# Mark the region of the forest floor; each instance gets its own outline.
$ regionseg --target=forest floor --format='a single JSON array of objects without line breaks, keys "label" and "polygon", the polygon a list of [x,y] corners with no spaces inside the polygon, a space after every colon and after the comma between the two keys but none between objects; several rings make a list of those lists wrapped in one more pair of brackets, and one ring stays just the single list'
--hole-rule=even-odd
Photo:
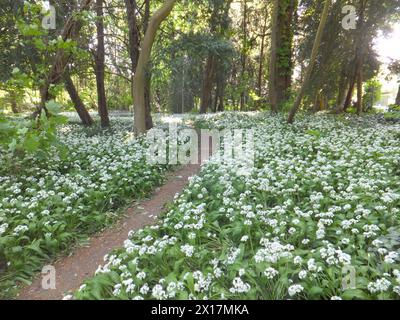
[{"label": "forest floor", "polygon": [[85,282],[71,298],[81,300],[141,300],[158,299],[230,300],[343,299],[398,299],[400,292],[400,213],[399,146],[400,126],[381,122],[375,117],[339,116],[321,115],[299,117],[294,125],[288,126],[282,116],[271,117],[267,114],[223,114],[195,118],[195,127],[221,130],[252,129],[254,152],[246,148],[247,152],[221,160],[222,151],[228,155],[232,144],[224,140],[223,149],[203,165],[199,174],[189,182],[188,186],[154,225],[132,233],[121,248],[112,252],[93,278]]},{"label": "forest floor", "polygon": [[[147,146],[134,139],[127,139],[131,120],[118,118],[112,132],[82,131],[70,125],[59,131],[71,151],[67,160],[55,160],[45,171],[39,164],[24,175],[2,177],[4,186],[0,193],[4,224],[0,226],[9,269],[19,271],[12,279],[18,280],[28,270],[29,281],[36,275],[34,282],[21,290],[18,299],[138,300],[147,299],[262,299],[271,300],[294,299],[396,299],[400,296],[400,181],[399,150],[400,126],[375,116],[340,116],[320,115],[300,117],[293,126],[288,126],[284,118],[264,113],[224,113],[183,119],[172,117],[160,120],[159,127],[165,129],[168,124],[180,121],[181,127],[221,131],[248,130],[252,135],[247,151],[234,157],[228,157],[234,144],[225,139],[212,158],[203,165],[176,167],[161,165],[152,166],[143,159]],[[42,276],[36,272],[52,260],[56,271],[56,290],[42,290]],[[3,283],[4,295],[17,291],[11,280]],[[350,287],[342,283],[348,270],[355,272]],[[65,248],[72,252],[70,256],[54,260]],[[89,240],[76,249],[71,245],[94,234]]]},{"label": "forest floor", "polygon": [[181,192],[184,187],[187,183],[189,177],[196,175],[199,171],[201,165],[189,165],[179,168],[170,174],[166,182],[162,187],[157,189],[153,195],[148,199],[138,202],[127,210],[125,217],[120,220],[113,228],[106,230],[98,234],[91,239],[88,246],[79,248],[73,252],[70,256],[61,258],[53,264],[56,271],[56,289],[52,290],[44,290],[42,287],[42,276],[38,275],[31,285],[24,288],[18,297],[21,300],[55,300],[62,299],[65,295],[77,290],[82,283],[87,279],[94,276],[96,270],[100,265],[104,263],[104,256],[108,254],[113,250],[123,246],[124,242],[127,238],[130,231],[135,231],[140,229],[147,225],[153,224],[155,220],[164,210],[166,205],[171,202],[176,194]]}]

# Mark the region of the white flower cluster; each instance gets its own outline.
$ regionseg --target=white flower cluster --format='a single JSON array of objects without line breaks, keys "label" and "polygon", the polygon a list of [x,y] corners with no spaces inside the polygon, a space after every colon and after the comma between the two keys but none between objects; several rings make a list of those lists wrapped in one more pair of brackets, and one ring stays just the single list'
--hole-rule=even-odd
[{"label": "white flower cluster", "polygon": [[396,262],[399,258],[399,253],[397,252],[390,252],[384,257],[384,261],[389,264],[392,264]]},{"label": "white flower cluster", "polygon": [[343,252],[342,250],[333,248],[333,245],[329,244],[327,248],[321,248],[320,251],[321,257],[325,260],[328,265],[333,265],[338,264],[347,265],[351,264],[351,257],[350,255]]},{"label": "white flower cluster", "polygon": [[302,292],[303,292],[304,288],[302,285],[296,284],[291,286],[288,289],[288,293],[290,297],[292,297]]},{"label": "white flower cluster", "polygon": [[263,248],[258,250],[254,258],[257,263],[264,262],[273,263],[277,263],[280,258],[287,257],[291,257],[292,255],[291,251],[294,251],[294,246],[289,244],[283,245],[276,239],[273,241],[263,238],[260,242],[261,245],[263,245]]},{"label": "white flower cluster", "polygon": [[[143,141],[131,138],[131,117],[116,116],[113,120],[113,130],[98,130],[94,127],[89,129],[84,128],[80,125],[70,124],[60,127],[58,134],[60,141],[69,149],[63,158],[55,148],[51,150],[45,162],[38,158],[28,154],[19,158],[10,158],[12,155],[0,148],[0,235],[4,248],[20,247],[22,252],[8,250],[6,257],[11,266],[9,270],[10,274],[24,279],[36,269],[41,268],[42,252],[57,254],[54,250],[65,248],[78,239],[103,228],[116,216],[114,209],[134,197],[140,198],[160,184],[168,167],[164,165],[150,165],[145,158],[147,147]],[[8,168],[11,159],[20,168],[18,176]],[[32,250],[29,245],[34,241],[39,246],[38,250]],[[0,258],[4,253],[0,251]],[[4,290],[0,285],[0,291]]]},{"label": "white flower cluster", "polygon": [[0,226],[0,236],[4,234],[8,227],[8,225],[9,224],[5,223],[1,225]]},{"label": "white flower cluster", "polygon": [[264,274],[267,278],[268,279],[273,279],[279,275],[279,271],[278,271],[275,269],[271,267],[267,268],[264,272]]},{"label": "white flower cluster", "polygon": [[240,277],[238,277],[234,279],[232,283],[233,285],[229,290],[230,292],[234,294],[241,293],[247,293],[251,288],[249,284],[244,282],[243,281]]},{"label": "white flower cluster", "polygon": [[195,249],[194,246],[188,245],[185,245],[181,246],[181,251],[188,257],[192,257]]},{"label": "white flower cluster", "polygon": [[392,285],[390,281],[384,278],[380,278],[382,279],[379,279],[374,282],[369,283],[368,286],[368,290],[372,293],[384,292],[388,291],[391,286]]},{"label": "white flower cluster", "polygon": [[[162,283],[161,278],[183,283],[176,290],[176,297],[187,299],[280,299],[315,298],[338,300],[351,297],[351,290],[339,296],[343,289],[340,282],[344,268],[355,268],[357,276],[366,280],[356,288],[369,298],[375,299],[382,293],[392,299],[398,299],[400,262],[395,248],[386,243],[385,238],[400,231],[400,221],[396,218],[399,214],[400,200],[396,195],[400,189],[400,181],[395,174],[400,164],[399,126],[387,126],[366,118],[356,122],[351,118],[346,122],[326,115],[301,119],[293,126],[288,126],[278,117],[262,114],[238,114],[224,113],[194,120],[209,128],[253,128],[255,134],[256,166],[245,175],[239,175],[240,162],[233,159],[222,163],[214,156],[203,166],[200,174],[190,179],[189,184],[158,223],[159,229],[148,228],[134,234],[117,254],[122,261],[116,267],[108,261],[106,265],[115,280],[114,273],[123,274],[120,268],[125,265],[131,270],[146,270],[146,280],[133,277],[136,286],[133,292],[126,293],[127,287],[122,285],[121,296],[165,299],[169,297],[166,282]],[[107,298],[111,288],[102,284],[94,277],[77,297],[83,299],[90,298],[94,285],[105,287],[103,298]],[[154,283],[160,286],[152,294]],[[319,131],[318,136],[309,133]]]},{"label": "white flower cluster", "polygon": [[209,288],[210,284],[212,283],[213,277],[210,273],[206,276],[205,277],[201,271],[197,271],[193,273],[193,277],[196,281],[194,288],[196,292],[206,292]]}]

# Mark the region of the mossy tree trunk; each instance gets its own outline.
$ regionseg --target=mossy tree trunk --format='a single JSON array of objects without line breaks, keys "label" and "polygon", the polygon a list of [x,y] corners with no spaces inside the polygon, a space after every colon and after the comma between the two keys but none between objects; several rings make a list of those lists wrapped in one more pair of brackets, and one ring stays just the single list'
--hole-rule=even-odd
[{"label": "mossy tree trunk", "polygon": [[293,51],[294,29],[294,22],[299,0],[281,0],[279,3],[279,10],[277,26],[278,29],[277,34],[277,52],[276,79],[277,103],[278,109],[289,97],[290,89],[292,85],[293,61]]}]

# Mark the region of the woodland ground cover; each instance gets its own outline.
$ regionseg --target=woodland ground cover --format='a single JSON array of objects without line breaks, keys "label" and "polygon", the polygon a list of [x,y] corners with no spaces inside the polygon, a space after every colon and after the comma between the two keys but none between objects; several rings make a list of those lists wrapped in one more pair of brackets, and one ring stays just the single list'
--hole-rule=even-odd
[{"label": "woodland ground cover", "polygon": [[14,294],[17,282],[28,282],[37,271],[56,254],[70,249],[72,244],[86,240],[87,236],[112,223],[120,213],[120,209],[133,200],[145,196],[163,181],[164,176],[169,167],[165,165],[149,165],[145,160],[145,147],[142,141],[133,139],[131,117],[118,116],[112,117],[113,127],[107,130],[102,130],[97,126],[85,128],[75,123],[76,117],[69,115],[71,123],[61,126],[58,135],[59,140],[68,150],[62,157],[55,147],[45,159],[28,154],[18,158],[2,149],[0,155],[0,296],[6,297]]},{"label": "woodland ground cover", "polygon": [[[27,282],[43,264],[96,231],[111,225],[126,203],[146,194],[162,181],[165,172],[173,166],[147,163],[144,154],[156,149],[153,159],[161,162],[166,158],[151,136],[175,143],[167,145],[169,161],[187,155],[190,151],[181,147],[201,130],[185,130],[190,136],[171,134],[164,138],[168,124],[194,125],[198,128],[254,129],[256,151],[255,166],[250,166],[253,153],[244,151],[242,157],[221,162],[217,154],[191,182],[157,224],[132,235],[125,247],[109,256],[97,275],[76,294],[76,298],[156,299],[179,298],[213,299],[218,298],[314,299],[397,298],[400,290],[399,251],[399,182],[400,60],[399,51],[400,1],[296,0],[255,1],[211,0],[131,0],[80,0],[74,1],[2,0],[0,16],[0,297],[14,297],[19,282]],[[74,111],[68,124],[60,114],[64,111]],[[183,114],[160,119],[154,113]],[[222,148],[241,145],[236,140],[222,144]],[[112,110],[133,110],[124,114],[112,115]]]},{"label": "woodland ground cover", "polygon": [[194,121],[202,128],[253,128],[255,132],[256,164],[244,174],[239,161],[221,162],[215,157],[203,166],[200,175],[192,178],[186,188],[155,225],[131,234],[124,247],[105,257],[105,264],[99,267],[95,277],[86,282],[75,295],[77,299],[399,299],[400,295],[400,178],[400,125],[379,124],[373,117],[346,117],[314,116],[302,118],[291,127],[279,116],[273,117],[263,114],[227,114],[198,117]]}]

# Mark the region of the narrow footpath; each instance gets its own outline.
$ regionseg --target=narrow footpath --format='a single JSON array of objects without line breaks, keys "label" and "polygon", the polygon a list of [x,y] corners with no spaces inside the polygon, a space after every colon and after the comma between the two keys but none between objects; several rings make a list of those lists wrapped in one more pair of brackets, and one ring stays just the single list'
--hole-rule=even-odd
[{"label": "narrow footpath", "polygon": [[114,249],[122,247],[124,242],[128,237],[129,231],[141,229],[145,226],[153,224],[156,218],[163,212],[165,205],[173,201],[175,195],[181,192],[187,183],[189,177],[196,175],[200,169],[200,165],[190,165],[179,168],[170,174],[165,184],[154,192],[149,199],[141,201],[128,209],[126,215],[114,226],[92,237],[89,242],[88,246],[78,248],[68,257],[63,257],[52,264],[55,268],[56,272],[56,289],[52,290],[42,290],[42,277],[40,273],[31,285],[22,289],[17,299],[22,300],[59,300],[78,289],[85,280],[92,277],[99,266],[104,264],[104,256],[109,253]]}]

